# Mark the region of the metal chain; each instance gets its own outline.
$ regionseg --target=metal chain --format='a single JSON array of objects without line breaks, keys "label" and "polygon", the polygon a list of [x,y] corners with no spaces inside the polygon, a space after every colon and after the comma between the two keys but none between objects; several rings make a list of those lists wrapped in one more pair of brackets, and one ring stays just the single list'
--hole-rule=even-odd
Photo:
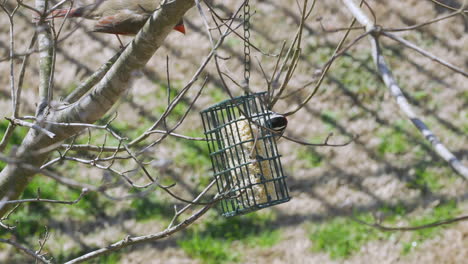
[{"label": "metal chain", "polygon": [[249,87],[250,71],[251,67],[250,46],[250,9],[249,0],[246,0],[244,6],[244,22],[243,26],[244,32],[244,71],[245,91],[247,95],[249,92]]}]

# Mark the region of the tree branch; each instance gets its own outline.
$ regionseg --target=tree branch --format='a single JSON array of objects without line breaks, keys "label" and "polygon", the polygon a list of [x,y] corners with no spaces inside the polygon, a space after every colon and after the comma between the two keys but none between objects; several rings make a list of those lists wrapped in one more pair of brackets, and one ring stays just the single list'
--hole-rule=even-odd
[{"label": "tree branch", "polygon": [[418,226],[393,227],[385,226],[382,225],[378,223],[369,223],[353,216],[351,216],[351,219],[361,224],[369,226],[378,229],[382,231],[415,231],[423,229],[432,228],[440,226],[468,220],[468,216],[464,216],[433,222],[431,223]]},{"label": "tree branch", "polygon": [[48,260],[42,255],[36,254],[36,252],[35,251],[24,246],[12,240],[8,239],[4,239],[0,238],[0,242],[12,245],[13,246],[17,249],[23,252],[32,257],[38,261],[42,263],[50,264],[53,263]]},{"label": "tree branch", "polygon": [[382,35],[394,40],[407,47],[440,64],[466,77],[468,77],[468,73],[464,71],[460,68],[432,54],[424,50],[412,43],[404,39],[393,34],[388,32],[382,31]]},{"label": "tree branch", "polygon": [[38,39],[39,61],[39,92],[40,100],[37,106],[36,112],[36,116],[41,116],[43,112],[50,102],[52,93],[51,86],[51,80],[53,69],[53,43],[51,33],[51,29],[49,23],[45,20],[45,16],[47,9],[47,5],[48,1],[44,0],[36,0],[36,9],[43,14],[39,20],[37,24]]},{"label": "tree branch", "polygon": [[372,54],[374,61],[383,81],[390,91],[391,95],[395,98],[397,103],[401,110],[411,121],[416,127],[431,144],[435,152],[446,161],[448,162],[455,171],[466,179],[468,179],[468,168],[463,165],[439,140],[420,118],[413,112],[412,108],[392,74],[392,73],[383,56],[379,45],[378,38],[381,32],[380,28],[376,26],[352,0],[342,0],[354,17],[366,28],[366,32],[369,32],[369,39],[371,44]]},{"label": "tree branch", "polygon": [[124,239],[105,247],[88,253],[79,257],[68,261],[64,264],[74,264],[83,262],[97,257],[126,247],[132,245],[148,242],[154,241],[165,238],[179,231],[184,229],[190,225],[203,215],[220,199],[218,195],[211,204],[207,205],[200,209],[195,213],[191,216],[180,223],[172,227],[168,228],[161,232],[154,234],[147,235],[134,237],[128,236]]},{"label": "tree branch", "polygon": [[[133,71],[142,69],[155,52],[163,43],[165,39],[172,29],[180,20],[187,10],[195,4],[192,0],[175,0],[164,4],[150,17],[142,29],[124,51],[111,68],[89,94],[82,97],[69,107],[57,110],[50,109],[50,113],[45,117],[45,121],[60,123],[93,123],[101,118],[118,100],[128,87]],[[40,122],[46,125],[46,129],[57,135],[52,140],[34,130],[30,130],[23,141],[17,152],[16,157],[23,164],[28,164],[34,167],[40,167],[47,158],[52,148],[38,154],[33,155],[37,150],[44,149],[60,142],[74,135],[84,129],[84,127],[69,127],[57,126]],[[16,199],[23,191],[27,184],[30,177],[35,174],[35,170],[29,170],[17,163],[7,164],[7,165],[0,173],[0,199],[8,195],[8,200]],[[45,78],[50,75],[52,62],[49,58],[49,51],[41,49],[41,84],[42,90],[41,95],[43,100],[46,93],[43,89],[48,89],[49,79]],[[40,47],[47,47],[51,44],[47,31],[43,31],[48,27],[39,21],[39,27],[38,39]],[[0,217],[8,211],[7,205],[0,210]],[[45,4],[43,0],[35,0],[39,3]],[[48,65],[48,70],[44,67]]]}]

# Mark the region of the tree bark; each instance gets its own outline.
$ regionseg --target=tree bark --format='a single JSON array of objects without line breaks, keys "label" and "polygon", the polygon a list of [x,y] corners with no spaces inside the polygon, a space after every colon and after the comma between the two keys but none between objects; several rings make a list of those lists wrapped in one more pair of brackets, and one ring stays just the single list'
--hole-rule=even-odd
[{"label": "tree bark", "polygon": [[[49,113],[44,116],[44,120],[62,123],[72,122],[77,123],[93,123],[99,119],[113,106],[128,87],[133,71],[142,69],[155,52],[163,43],[165,39],[182,17],[194,4],[194,0],[175,0],[165,4],[150,17],[145,25],[135,38],[127,47],[113,66],[99,83],[94,87],[93,91],[68,107],[57,111],[48,108]],[[57,135],[52,139],[32,129],[27,134],[14,158],[19,162],[8,164],[0,173],[0,200],[9,200],[18,198],[24,190],[29,180],[36,172],[22,167],[21,164],[28,164],[38,167],[42,165],[52,150],[43,150],[74,135],[83,129],[79,127],[70,127],[49,125],[45,126],[43,121],[42,125]],[[7,213],[8,207],[4,206],[0,211],[0,217]],[[41,150],[40,154],[36,153]]]}]

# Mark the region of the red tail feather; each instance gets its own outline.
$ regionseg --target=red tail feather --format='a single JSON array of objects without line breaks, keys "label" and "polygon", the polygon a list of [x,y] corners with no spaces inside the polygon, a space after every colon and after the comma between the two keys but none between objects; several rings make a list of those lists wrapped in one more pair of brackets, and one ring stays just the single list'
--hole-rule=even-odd
[{"label": "red tail feather", "polygon": [[179,24],[178,26],[177,24],[174,28],[174,30],[178,31],[184,34],[186,33],[184,24]]}]

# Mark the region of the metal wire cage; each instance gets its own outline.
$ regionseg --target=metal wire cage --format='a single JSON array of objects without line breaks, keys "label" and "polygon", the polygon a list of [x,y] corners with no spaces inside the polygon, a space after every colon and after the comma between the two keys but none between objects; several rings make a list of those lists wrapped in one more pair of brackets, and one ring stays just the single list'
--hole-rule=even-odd
[{"label": "metal wire cage", "polygon": [[275,135],[268,127],[271,113],[262,102],[266,102],[266,93],[257,93],[227,100],[210,107],[201,112],[204,127],[217,186],[219,193],[226,193],[227,197],[221,201],[221,207],[224,216],[231,216],[243,214],[289,201],[290,199],[277,147]]}]

